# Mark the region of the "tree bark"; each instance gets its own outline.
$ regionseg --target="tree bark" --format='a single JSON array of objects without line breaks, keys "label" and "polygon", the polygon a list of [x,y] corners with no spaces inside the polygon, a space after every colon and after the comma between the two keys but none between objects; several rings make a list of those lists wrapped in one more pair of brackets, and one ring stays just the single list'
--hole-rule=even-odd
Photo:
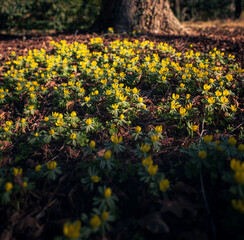
[{"label": "tree bark", "polygon": [[191,31],[182,26],[179,21],[173,13],[168,0],[107,0],[103,0],[103,4],[100,16],[97,21],[98,24],[105,26],[105,30],[109,27],[114,27],[117,32],[130,32],[134,30],[139,30],[145,33],[158,34],[186,34]]}]

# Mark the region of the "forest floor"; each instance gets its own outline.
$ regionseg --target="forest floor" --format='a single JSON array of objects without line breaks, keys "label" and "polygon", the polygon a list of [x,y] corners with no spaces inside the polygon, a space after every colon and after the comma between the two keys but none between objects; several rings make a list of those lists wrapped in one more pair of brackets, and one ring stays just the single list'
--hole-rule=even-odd
[{"label": "forest floor", "polygon": [[[4,32],[0,33],[0,75],[4,68],[1,64],[11,59],[11,53],[15,52],[17,56],[22,55],[27,55],[29,50],[44,48],[47,52],[51,49],[49,43],[52,41],[59,42],[64,39],[69,43],[77,41],[85,44],[89,44],[90,38],[103,37],[105,45],[111,41],[128,39],[130,41],[138,40],[143,41],[148,40],[158,44],[159,42],[167,43],[178,51],[184,53],[189,51],[189,47],[196,52],[207,53],[215,48],[228,54],[234,55],[237,63],[243,68],[244,66],[244,21],[241,22],[229,22],[224,24],[220,22],[196,23],[183,23],[185,26],[190,27],[194,30],[192,34],[188,36],[170,35],[157,36],[151,35],[98,34],[94,33],[80,34],[78,32],[74,34],[41,34],[34,32],[24,35],[11,35]],[[72,164],[67,169],[66,174],[57,184],[57,188],[47,193],[42,193],[41,190],[37,194],[33,191],[25,203],[25,211],[14,212],[8,208],[5,209],[0,205],[0,235],[0,240],[23,239],[53,239],[56,232],[60,235],[62,231],[61,227],[64,222],[69,220],[66,209],[63,216],[59,208],[68,206],[73,209],[73,213],[76,214],[74,208],[78,206],[79,202],[74,202],[81,200],[83,196],[75,197],[74,195],[77,191],[78,184],[73,182],[74,176],[68,175],[67,171],[72,169]],[[200,190],[196,191],[194,187],[190,186],[189,182],[184,182],[179,181],[174,187],[174,193],[177,199],[173,201],[166,200],[168,204],[162,212],[172,211],[166,216],[173,233],[174,229],[181,234],[175,239],[184,240],[201,240],[214,239],[216,236],[215,230],[220,230],[221,225],[220,221],[216,221],[215,226],[211,221],[219,216],[212,216],[210,212],[206,210],[206,206],[202,200],[202,194]],[[150,225],[156,224],[152,221],[147,226],[147,231],[144,236],[141,235],[140,230],[146,222],[146,218],[158,218],[155,211],[148,214],[145,218],[139,215],[142,218],[138,222],[139,227],[133,239],[137,240],[142,239],[163,239],[171,239],[166,235],[160,235],[157,228]],[[188,145],[194,141],[194,139],[189,141],[185,137],[178,136],[178,139],[169,138],[163,143],[167,145],[164,154],[164,159],[170,158],[175,161],[182,160],[177,156],[180,147]],[[107,237],[102,240],[111,239],[132,239],[130,235],[123,232],[126,231],[126,221],[131,221],[126,219],[115,226],[116,230],[120,233],[117,236],[113,235]],[[66,184],[66,179],[72,181],[67,186],[73,189],[69,192],[69,196],[65,196],[63,192],[67,192],[63,185]],[[164,221],[162,224],[159,219],[154,220],[158,225],[164,228]],[[77,159],[74,152],[70,149],[69,155]],[[241,125],[241,115],[237,120],[237,127]],[[202,213],[203,218],[198,221],[197,216]],[[32,199],[41,204],[37,207]],[[33,210],[26,207],[29,203]],[[10,110],[10,105],[3,110]],[[178,215],[175,218],[171,213]],[[0,82],[4,79],[0,76]],[[239,135],[238,130],[234,134]],[[7,155],[11,158],[11,152]],[[229,136],[226,130],[225,135]],[[121,196],[125,193],[120,192]],[[179,208],[178,204],[182,204]],[[61,204],[62,199],[65,199]],[[150,237],[151,232],[153,237]],[[218,236],[224,237],[220,234]]]}]

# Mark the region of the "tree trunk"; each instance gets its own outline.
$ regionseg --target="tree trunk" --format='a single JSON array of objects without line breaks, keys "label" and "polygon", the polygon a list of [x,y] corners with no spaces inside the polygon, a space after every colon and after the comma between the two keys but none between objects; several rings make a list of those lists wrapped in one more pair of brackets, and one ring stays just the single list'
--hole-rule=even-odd
[{"label": "tree trunk", "polygon": [[170,7],[169,1],[167,0],[122,0],[122,2],[118,16],[117,21],[115,21],[116,30],[121,32],[125,31],[126,32],[130,31],[134,29],[140,30],[147,33],[157,34],[168,33],[178,33],[183,34],[188,32],[180,23],[173,13]]},{"label": "tree trunk", "polygon": [[169,0],[122,0],[118,1],[114,0],[103,0],[103,4],[100,16],[97,22],[101,25],[104,21],[106,29],[109,27],[114,27],[117,32],[130,32],[134,30],[139,30],[145,33],[158,34],[166,34],[170,33],[175,34],[185,34],[190,32],[189,29],[184,28],[174,14],[170,8]]}]

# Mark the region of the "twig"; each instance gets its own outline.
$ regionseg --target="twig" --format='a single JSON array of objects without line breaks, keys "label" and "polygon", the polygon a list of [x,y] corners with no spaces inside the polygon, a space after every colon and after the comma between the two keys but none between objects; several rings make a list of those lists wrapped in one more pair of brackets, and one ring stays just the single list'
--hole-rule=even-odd
[{"label": "twig", "polygon": [[204,116],[202,123],[202,130],[200,135],[200,139],[205,131],[204,128],[205,117],[205,113]]}]

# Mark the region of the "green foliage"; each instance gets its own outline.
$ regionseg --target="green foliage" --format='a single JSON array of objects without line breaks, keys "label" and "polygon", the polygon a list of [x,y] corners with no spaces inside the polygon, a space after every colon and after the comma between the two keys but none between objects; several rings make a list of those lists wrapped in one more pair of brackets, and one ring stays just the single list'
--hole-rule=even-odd
[{"label": "green foliage", "polygon": [[41,0],[37,1],[33,0],[0,0],[0,29],[22,29],[26,30],[37,29],[54,29],[60,31],[64,30],[85,29],[89,28],[93,23],[98,15],[100,11],[101,0]]}]

